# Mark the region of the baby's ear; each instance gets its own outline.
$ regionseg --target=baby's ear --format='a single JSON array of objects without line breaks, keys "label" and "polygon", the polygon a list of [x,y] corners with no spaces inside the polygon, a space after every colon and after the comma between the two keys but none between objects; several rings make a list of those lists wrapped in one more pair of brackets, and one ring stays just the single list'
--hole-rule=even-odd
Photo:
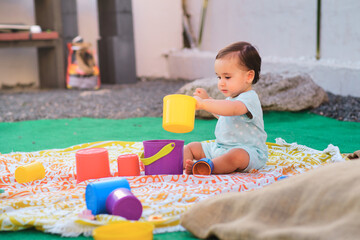
[{"label": "baby's ear", "polygon": [[247,79],[250,84],[252,83],[255,76],[255,71],[253,70],[249,70],[248,73]]}]

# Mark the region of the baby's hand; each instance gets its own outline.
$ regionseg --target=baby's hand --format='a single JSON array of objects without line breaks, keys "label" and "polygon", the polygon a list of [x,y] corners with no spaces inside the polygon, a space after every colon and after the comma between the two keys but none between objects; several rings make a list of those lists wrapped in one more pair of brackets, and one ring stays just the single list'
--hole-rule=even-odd
[{"label": "baby's hand", "polygon": [[205,89],[201,88],[196,88],[195,93],[194,91],[193,95],[198,97],[202,99],[206,99],[210,98]]},{"label": "baby's hand", "polygon": [[194,97],[196,100],[196,110],[200,110],[201,108],[203,99],[200,97],[195,95]]}]

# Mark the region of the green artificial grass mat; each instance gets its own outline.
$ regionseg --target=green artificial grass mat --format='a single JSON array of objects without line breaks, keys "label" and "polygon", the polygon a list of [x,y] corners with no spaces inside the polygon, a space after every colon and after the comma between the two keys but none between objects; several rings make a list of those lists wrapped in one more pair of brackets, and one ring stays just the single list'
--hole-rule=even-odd
[{"label": "green artificial grass mat", "polygon": [[214,130],[217,121],[197,120],[193,132],[182,134],[172,133],[165,131],[162,127],[162,118],[148,118],[134,118],[117,120],[111,119],[78,118],[74,119],[43,120],[14,122],[0,123],[0,130],[1,134],[0,141],[0,153],[5,153],[23,151],[29,152],[47,149],[64,148],[83,143],[111,140],[122,141],[141,141],[157,139],[181,139],[187,142],[194,141],[200,141],[204,139],[214,139],[213,128]]},{"label": "green artificial grass mat", "polygon": [[[82,236],[76,237],[62,237],[59,235],[50,234],[35,230],[36,229],[27,229],[29,230],[25,230],[13,232],[0,232],[0,239],[13,240],[20,240],[18,239],[25,240],[67,240],[65,239],[74,240],[72,239],[80,240],[84,240],[93,239],[93,237],[86,237]],[[153,240],[184,240],[198,239],[188,232],[174,232],[172,233],[154,234]]]},{"label": "green artificial grass mat", "polygon": [[[0,122],[0,153],[4,154],[12,152],[28,152],[48,149],[63,148],[82,143],[111,140],[132,141],[140,141],[156,139],[180,139],[188,143],[192,141],[198,141],[214,139],[214,131],[217,119],[208,120],[196,119],[194,130],[189,133],[181,134],[171,133],[162,129],[162,118],[146,118],[134,118],[117,120],[111,119],[99,119],[87,118],[44,120],[13,122]],[[287,112],[266,112],[264,115],[265,129],[268,135],[267,142],[275,142],[275,138],[280,137],[290,143],[295,142],[319,150],[324,150],[330,143],[339,147],[342,153],[349,153],[360,149],[360,122],[344,122],[306,112],[299,112],[295,113]]]},{"label": "green artificial grass mat", "polygon": [[[162,127],[162,118],[153,118],[145,117],[116,120],[112,119],[101,119],[85,118],[29,121],[15,122],[0,122],[0,150],[2,154],[13,152],[28,152],[49,149],[55,149],[64,148],[83,143],[109,140],[128,141],[142,141],[156,139],[182,139],[185,143],[214,139],[214,131],[217,119],[208,120],[196,119],[194,129],[191,133],[179,134],[166,132]],[[264,112],[265,129],[268,135],[267,142],[273,142],[279,137],[290,143],[295,142],[319,150],[323,150],[330,144],[337,145],[342,153],[351,153],[360,149],[360,122],[344,122],[306,112]],[[0,239],[20,239],[24,240],[37,239],[61,239],[59,235],[48,234],[32,229],[22,231],[10,232],[0,232]],[[196,239],[188,232],[174,232],[154,235],[154,239]],[[93,239],[81,236],[73,239]]]}]

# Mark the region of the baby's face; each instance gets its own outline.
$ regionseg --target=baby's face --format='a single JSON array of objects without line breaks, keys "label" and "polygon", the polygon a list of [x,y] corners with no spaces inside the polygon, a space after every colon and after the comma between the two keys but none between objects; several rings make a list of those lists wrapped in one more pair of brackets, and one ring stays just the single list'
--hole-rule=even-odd
[{"label": "baby's face", "polygon": [[252,88],[253,70],[247,70],[245,66],[241,66],[236,58],[232,57],[226,57],[228,58],[216,59],[215,62],[215,72],[218,78],[218,89],[223,93],[225,97],[231,97],[233,98],[244,92],[251,90]]}]

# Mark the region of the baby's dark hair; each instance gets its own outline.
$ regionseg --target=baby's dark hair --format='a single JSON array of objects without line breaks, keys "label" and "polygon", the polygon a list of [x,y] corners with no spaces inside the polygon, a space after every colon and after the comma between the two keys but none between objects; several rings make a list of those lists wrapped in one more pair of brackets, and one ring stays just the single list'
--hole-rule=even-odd
[{"label": "baby's dark hair", "polygon": [[239,59],[239,64],[246,67],[250,70],[254,70],[255,73],[254,78],[252,83],[255,84],[259,79],[260,72],[261,68],[261,58],[258,52],[254,46],[247,42],[236,42],[224,48],[219,51],[216,57],[216,59],[220,59],[226,56],[231,55],[237,56]]}]

